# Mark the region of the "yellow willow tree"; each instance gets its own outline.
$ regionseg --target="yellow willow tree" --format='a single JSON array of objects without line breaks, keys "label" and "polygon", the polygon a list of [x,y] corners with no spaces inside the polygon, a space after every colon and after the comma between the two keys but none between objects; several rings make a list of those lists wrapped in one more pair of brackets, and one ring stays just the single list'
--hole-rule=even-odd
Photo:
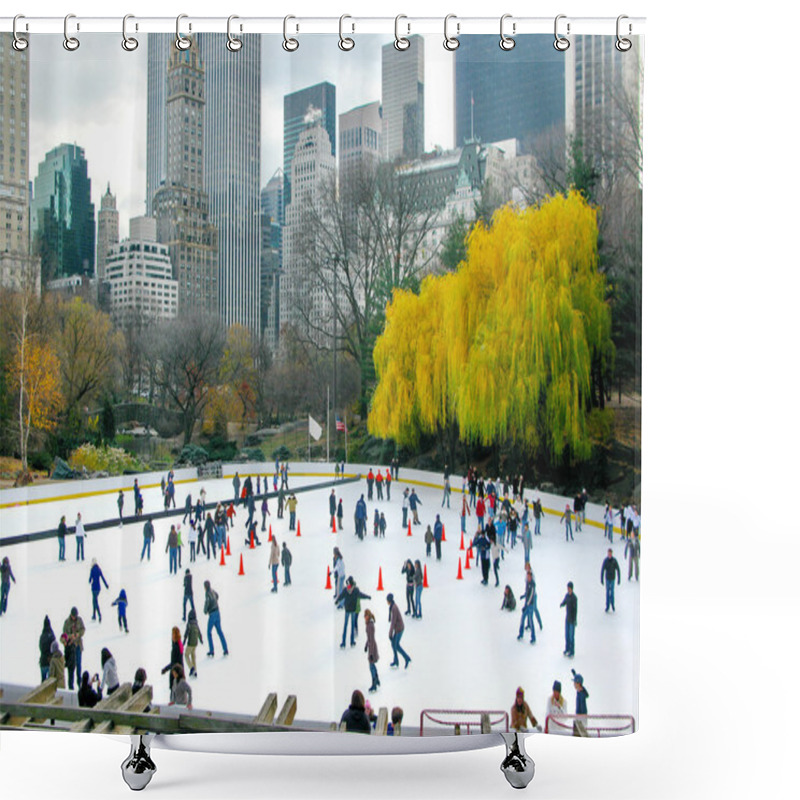
[{"label": "yellow willow tree", "polygon": [[374,350],[378,381],[368,422],[371,433],[413,444],[421,432],[432,433],[452,421],[457,423],[462,440],[488,445],[511,443],[533,453],[543,451],[556,459],[568,449],[579,460],[589,456],[591,446],[586,427],[593,364],[604,370],[613,358],[610,312],[605,299],[605,279],[597,270],[597,213],[578,193],[549,198],[538,206],[520,211],[509,206],[495,212],[490,226],[477,225],[468,239],[467,257],[455,273],[426,279],[418,297],[398,291],[387,309],[387,325]]}]

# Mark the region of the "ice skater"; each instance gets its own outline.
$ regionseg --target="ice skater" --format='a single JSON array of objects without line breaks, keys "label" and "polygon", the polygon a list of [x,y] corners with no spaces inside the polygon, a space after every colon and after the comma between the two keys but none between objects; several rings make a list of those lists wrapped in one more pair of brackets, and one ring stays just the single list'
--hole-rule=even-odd
[{"label": "ice skater", "polygon": [[333,552],[333,572],[335,584],[335,601],[338,607],[343,607],[343,601],[338,600],[344,590],[345,580],[345,565],[342,554],[338,547],[334,547]]},{"label": "ice skater", "polygon": [[628,582],[635,573],[635,580],[639,582],[639,569],[640,547],[640,542],[638,533],[634,532],[632,538],[626,540],[625,549],[624,553],[628,560]]},{"label": "ice skater", "polygon": [[102,622],[102,618],[98,600],[101,589],[100,582],[104,584],[106,589],[110,588],[95,558],[93,559],[88,582],[90,583],[93,600],[93,614],[92,619],[97,618],[98,622]]},{"label": "ice skater", "polygon": [[204,581],[205,595],[204,613],[208,615],[207,635],[209,647],[208,656],[214,658],[214,644],[212,632],[216,629],[223,648],[223,655],[226,656],[229,654],[226,640],[221,628],[220,615],[218,601],[219,597],[218,593],[211,588],[210,581]]},{"label": "ice skater", "polygon": [[332,489],[329,498],[329,502],[330,522],[329,526],[332,531],[335,527],[335,522],[337,507],[337,503],[334,489]]},{"label": "ice skater", "polygon": [[389,469],[386,469],[384,481],[385,485],[386,493],[386,497],[387,501],[391,501],[391,489],[392,477],[390,473]]},{"label": "ice skater", "polygon": [[0,615],[6,613],[11,582],[17,583],[10,564],[9,558],[7,556],[2,559],[0,566]]},{"label": "ice skater", "polygon": [[444,527],[442,522],[441,522],[439,514],[437,514],[433,529],[434,541],[436,553],[436,560],[441,562],[441,547],[444,534]]},{"label": "ice skater", "polygon": [[608,502],[606,501],[604,513],[604,534],[611,544],[613,542],[613,522],[614,514],[613,510]]},{"label": "ice skater", "polygon": [[390,664],[390,667],[399,667],[399,662],[398,655],[402,655],[405,660],[405,668],[407,669],[412,659],[401,646],[400,642],[405,628],[403,619],[398,607],[394,602],[394,598],[393,594],[389,593],[386,599],[389,606],[389,621],[390,625],[389,636],[393,652],[393,660]]},{"label": "ice skater", "polygon": [[407,608],[405,615],[416,615],[416,610],[414,594],[414,578],[415,568],[411,559],[407,559],[404,564],[401,570],[401,574],[405,575],[406,579],[406,594]]},{"label": "ice skater", "polygon": [[118,495],[117,502],[119,517],[119,526],[122,527],[123,525],[123,516],[124,498],[124,494],[121,488]]},{"label": "ice skater", "polygon": [[151,517],[148,517],[144,524],[143,533],[143,546],[140,558],[142,562],[146,553],[148,562],[150,560],[151,550],[151,545],[155,538],[154,532],[154,528]]},{"label": "ice skater", "polygon": [[266,517],[271,516],[268,505],[268,500],[266,495],[262,499],[261,510],[262,517],[261,530],[262,532],[266,530]]},{"label": "ice skater", "polygon": [[79,677],[82,673],[82,663],[83,637],[85,633],[85,623],[79,615],[77,607],[73,606],[68,617],[63,624],[62,632],[62,636],[66,636],[65,648],[70,646],[74,648],[74,661],[69,673],[69,687],[71,691],[74,687],[74,676],[76,669]]},{"label": "ice skater", "polygon": [[376,495],[377,493],[377,500],[383,500],[383,478],[382,474],[378,468],[375,479]]},{"label": "ice skater", "polygon": [[112,606],[117,606],[118,616],[118,625],[121,632],[124,628],[125,634],[129,633],[127,618],[127,611],[128,599],[125,589],[123,588],[116,599],[112,602]]},{"label": "ice skater", "polygon": [[375,637],[375,617],[369,609],[364,610],[365,629],[367,641],[365,645],[365,651],[368,655],[368,661],[372,682],[368,691],[373,694],[380,685],[380,681],[376,665],[379,659],[378,647]]},{"label": "ice skater", "polygon": [[84,542],[86,535],[84,524],[82,518],[81,513],[78,512],[75,525],[76,547],[76,560],[81,561],[85,560],[84,549]]},{"label": "ice skater", "polygon": [[530,627],[530,643],[535,645],[536,639],[534,621],[535,595],[535,583],[532,572],[529,565],[526,571],[526,581],[524,591],[520,598],[522,601],[522,607],[520,623],[517,639],[522,640],[525,628]]},{"label": "ice skater", "polygon": [[607,556],[603,562],[601,569],[601,586],[604,582],[606,589],[606,599],[605,612],[608,613],[609,609],[615,612],[615,577],[617,585],[621,582],[621,572],[619,564],[617,560],[613,555],[613,551],[610,547],[607,552]]},{"label": "ice skater", "polygon": [[587,706],[586,702],[589,696],[588,692],[583,684],[583,676],[572,669],[573,683],[576,690],[576,709],[575,713],[579,715],[584,715],[588,714]]},{"label": "ice skater", "polygon": [[194,609],[189,611],[187,625],[183,636],[184,654],[186,664],[189,668],[189,676],[197,677],[196,662],[196,649],[198,642],[202,644],[203,640],[197,619],[196,613]]},{"label": "ice skater", "polygon": [[361,592],[351,575],[346,580],[345,589],[336,600],[343,603],[345,612],[344,626],[340,648],[345,648],[346,644],[348,621],[350,622],[351,632],[350,645],[355,647],[357,631],[356,632],[357,624],[358,604],[360,599],[371,599],[371,596]]},{"label": "ice skater", "polygon": [[343,502],[341,497],[338,502],[337,511],[337,519],[338,529],[340,532],[343,528],[343,519],[344,515],[343,506]]},{"label": "ice skater", "polygon": [[419,560],[415,560],[414,581],[414,606],[415,610],[414,617],[418,619],[422,618],[421,596],[424,588],[424,570]]},{"label": "ice skater", "polygon": [[524,697],[524,690],[519,686],[516,691],[515,701],[511,708],[510,721],[510,725],[513,730],[520,732],[528,730],[527,725],[529,719],[532,726],[536,731],[541,731],[541,727],[532,712]]},{"label": "ice skater", "polygon": [[188,567],[185,571],[183,582],[184,589],[183,600],[183,621],[187,621],[187,602],[190,606],[193,612],[195,609],[195,605],[193,597],[193,576]]},{"label": "ice skater", "polygon": [[49,670],[51,644],[57,640],[48,615],[44,617],[42,632],[40,635],[39,644],[40,656],[39,661],[41,680],[42,683],[47,679]]},{"label": "ice skater", "polygon": [[177,574],[178,570],[178,553],[179,549],[178,532],[175,525],[172,525],[169,532],[165,549],[165,553],[169,552],[169,574]]},{"label": "ice skater", "polygon": [[284,587],[291,585],[291,577],[290,570],[292,563],[292,555],[287,546],[285,540],[282,544],[281,557],[281,564],[284,569]]},{"label": "ice skater", "polygon": [[565,541],[574,541],[572,529],[572,512],[569,504],[567,504],[564,512],[561,517],[560,521],[565,523]]},{"label": "ice skater", "polygon": [[504,589],[503,601],[500,610],[506,610],[512,612],[516,610],[516,600],[513,591],[509,585],[506,585]]},{"label": "ice skater", "polygon": [[296,513],[298,501],[293,492],[289,497],[286,504],[289,512],[289,530],[295,530],[296,522]]},{"label": "ice skater", "polygon": [[280,564],[280,549],[277,541],[277,537],[273,537],[270,548],[269,563],[272,579],[272,586],[271,593],[277,593],[278,589],[278,568]]},{"label": "ice skater", "polygon": [[578,598],[574,593],[574,587],[571,581],[567,585],[567,592],[562,601],[559,607],[565,607],[565,646],[564,655],[570,657],[574,657],[575,651],[575,630],[577,623]]},{"label": "ice skater", "polygon": [[409,505],[413,519],[413,524],[417,525],[421,524],[418,515],[418,506],[422,506],[422,502],[417,495],[414,488],[412,488],[409,498]]},{"label": "ice skater", "polygon": [[119,681],[116,662],[112,654],[107,648],[103,648],[101,652],[101,664],[103,672],[100,687],[101,695],[104,690],[107,697],[113,694],[119,687]]},{"label": "ice skater", "polygon": [[65,538],[68,532],[65,519],[65,516],[62,516],[59,523],[57,531],[57,536],[59,548],[59,552],[58,561],[65,561]]},{"label": "ice skater", "polygon": [[174,681],[174,677],[171,671],[173,666],[178,665],[182,667],[184,662],[182,637],[178,626],[173,626],[171,633],[171,641],[170,662],[162,668],[161,673],[163,675],[169,672],[169,688],[172,689]]}]

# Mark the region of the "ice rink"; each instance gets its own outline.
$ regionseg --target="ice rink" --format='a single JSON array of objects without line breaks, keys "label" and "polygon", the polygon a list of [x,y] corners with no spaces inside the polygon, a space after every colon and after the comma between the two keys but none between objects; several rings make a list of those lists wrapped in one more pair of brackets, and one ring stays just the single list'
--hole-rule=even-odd
[{"label": "ice rink", "polygon": [[[608,545],[601,528],[589,524],[567,544],[559,517],[567,499],[526,490],[526,500],[540,495],[546,511],[541,536],[534,538],[532,559],[543,626],[535,644],[517,640],[521,603],[514,613],[500,611],[503,587],[509,583],[518,599],[524,588],[523,549],[520,543],[500,563],[500,587],[480,585],[480,569],[463,570],[465,553],[460,548],[461,478],[452,477],[451,509],[441,507],[443,490],[420,484],[442,484],[441,474],[401,471],[390,501],[368,502],[368,535],[362,543],[354,534],[353,511],[366,482],[340,484],[335,492],[344,502],[344,530],[329,532],[328,488],[297,494],[301,536],[289,531],[289,514],[278,520],[276,499],[271,499],[269,523],[280,544],[286,541],[293,556],[291,587],[280,586],[276,595],[270,592],[267,533],[255,551],[245,546],[245,509],[239,505],[225,567],[201,554],[193,565],[185,545],[178,575],[169,575],[165,549],[170,520],[156,520],[151,561],[140,562],[143,522],[87,533],[85,562],[75,562],[75,535],[67,537],[67,562],[58,563],[56,538],[4,548],[18,582],[11,587],[8,611],[0,621],[0,675],[4,684],[38,684],[38,640],[46,613],[58,634],[73,604],[86,623],[82,669],[100,673],[100,650],[106,646],[115,657],[121,682],[131,681],[137,667],[145,667],[158,705],[169,702],[168,676],[159,673],[170,661],[170,628],[182,630],[183,570],[191,568],[199,622],[205,640],[207,618],[202,612],[204,579],[218,592],[222,626],[231,654],[224,659],[218,641],[214,659],[206,656],[207,647],[198,646],[198,677],[192,680],[194,708],[256,715],[268,693],[277,692],[279,705],[289,693],[298,697],[297,720],[338,721],[356,687],[362,690],[374,706],[403,707],[405,730],[418,729],[422,709],[510,710],[517,686],[522,686],[532,710],[542,725],[553,680],[561,680],[571,713],[576,706],[570,667],[584,675],[589,712],[637,715],[639,584],[628,580],[622,540],[615,534],[614,552],[624,572],[616,594],[616,613],[605,613],[605,592],[599,573]],[[341,548],[347,573],[370,598],[361,604],[375,612],[381,686],[374,695],[366,695],[370,684],[362,616],[356,647],[340,649],[344,612],[334,608],[333,592],[324,588],[334,546]],[[80,510],[85,523],[117,517],[116,490],[95,496],[3,509],[2,537],[55,527],[63,513],[71,526]],[[406,616],[402,645],[412,659],[409,669],[392,669],[386,594],[393,593],[401,611],[405,611],[405,578],[400,571],[407,557],[427,565],[429,588],[422,593],[423,619]],[[571,579],[579,600],[575,659],[564,657],[564,609],[558,607]],[[177,507],[205,486],[208,503],[233,496],[230,467],[224,479],[176,484]],[[92,621],[89,573],[92,559],[97,559],[110,588],[101,592],[102,623]],[[402,489],[413,485],[422,501],[419,526],[413,526],[410,539],[402,525]],[[423,533],[441,513],[446,535],[441,563],[426,555]],[[157,474],[140,476],[147,512],[164,508]],[[122,587],[127,591],[129,635],[120,631],[112,603]],[[372,517],[377,506],[388,522],[385,540],[372,537]],[[299,464],[290,474],[290,488],[326,481],[325,476],[301,476]],[[93,491],[89,481],[63,483],[63,494]],[[586,520],[602,520],[602,506],[590,504]],[[475,511],[467,521],[468,536],[475,534]],[[132,491],[126,490],[126,513],[133,508]],[[348,472],[368,472],[369,466],[347,466]],[[380,570],[385,591],[377,591]],[[270,471],[267,464],[246,469]],[[463,580],[456,579],[461,558]],[[241,554],[245,575],[238,575]]]}]

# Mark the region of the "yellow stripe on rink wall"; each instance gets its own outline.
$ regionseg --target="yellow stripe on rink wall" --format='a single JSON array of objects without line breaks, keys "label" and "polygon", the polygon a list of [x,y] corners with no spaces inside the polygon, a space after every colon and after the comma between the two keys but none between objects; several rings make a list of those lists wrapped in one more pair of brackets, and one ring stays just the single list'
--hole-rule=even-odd
[{"label": "yellow stripe on rink wall", "polygon": [[[75,493],[43,498],[37,498],[18,502],[0,503],[0,510],[38,504],[73,500],[110,494],[117,495],[121,487],[117,488]],[[391,483],[400,483],[435,489],[444,490],[443,484],[403,478],[404,479],[393,479]],[[293,472],[292,477],[297,478],[301,477],[322,478],[330,479],[335,478],[335,473],[323,472]],[[240,478],[263,476],[265,480],[271,477],[268,473],[240,473]],[[604,523],[588,519],[582,524],[604,529]],[[160,481],[156,483],[140,484],[140,489],[161,488]],[[564,511],[543,507],[543,511],[548,514],[560,516]],[[202,479],[197,478],[173,481],[175,485],[189,483],[195,483]],[[346,473],[340,478],[352,478],[365,477],[361,473]],[[222,480],[233,479],[235,473],[223,473]],[[621,534],[625,533],[618,526],[614,526],[613,531]],[[463,493],[463,489],[452,489],[453,493]],[[131,491],[132,486],[122,491]]]}]

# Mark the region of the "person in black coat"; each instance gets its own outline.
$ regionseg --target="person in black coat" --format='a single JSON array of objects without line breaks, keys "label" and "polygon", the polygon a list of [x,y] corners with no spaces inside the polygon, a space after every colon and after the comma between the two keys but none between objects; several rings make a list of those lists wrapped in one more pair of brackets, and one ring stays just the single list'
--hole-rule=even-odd
[{"label": "person in black coat", "polygon": [[341,646],[343,649],[346,645],[346,635],[349,620],[351,623],[351,646],[355,646],[356,629],[359,599],[371,599],[371,596],[363,593],[356,585],[354,580],[351,576],[347,578],[345,587],[341,593],[336,599],[337,604],[342,600],[344,604],[345,618]]},{"label": "person in black coat", "polygon": [[171,692],[174,680],[172,667],[177,664],[183,667],[183,654],[181,633],[178,627],[172,627],[172,641],[170,663],[162,668],[161,674],[169,673],[169,686]]},{"label": "person in black coat", "polygon": [[49,616],[45,616],[41,635],[39,641],[40,657],[39,661],[42,683],[48,678],[51,652],[51,644],[56,641],[56,637],[51,625]]},{"label": "person in black coat", "polygon": [[344,724],[346,732],[356,732],[360,733],[371,734],[371,725],[365,710],[365,700],[363,695],[359,690],[355,690],[351,697],[351,702],[348,708],[343,714],[339,725]]},{"label": "person in black coat", "polygon": [[78,700],[79,706],[84,707],[93,708],[102,698],[102,693],[100,690],[96,691],[92,688],[92,684],[99,681],[99,677],[96,675],[90,680],[88,671],[84,671],[81,680],[81,685],[78,691]]}]

